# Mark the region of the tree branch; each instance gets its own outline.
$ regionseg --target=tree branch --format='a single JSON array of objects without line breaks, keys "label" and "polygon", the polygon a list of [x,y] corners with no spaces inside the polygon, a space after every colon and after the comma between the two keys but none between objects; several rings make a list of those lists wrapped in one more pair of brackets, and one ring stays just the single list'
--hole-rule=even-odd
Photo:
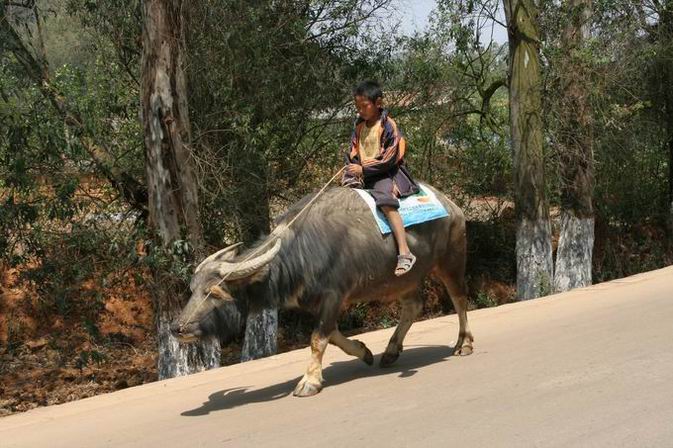
[{"label": "tree branch", "polygon": [[501,87],[506,85],[506,78],[498,78],[491,83],[483,92],[482,99],[482,114],[486,114],[488,111],[490,105],[490,101],[495,92]]},{"label": "tree branch", "polygon": [[128,202],[131,206],[144,214],[146,213],[147,193],[145,186],[118,166],[114,158],[106,148],[96,142],[93,136],[89,135],[82,119],[76,111],[70,110],[65,99],[51,83],[46,61],[40,61],[30,52],[14,29],[7,20],[6,7],[8,3],[0,4],[0,49],[6,48],[12,53],[41,92],[45,98],[49,101],[68,127],[74,133],[97,167],[103,174]]}]

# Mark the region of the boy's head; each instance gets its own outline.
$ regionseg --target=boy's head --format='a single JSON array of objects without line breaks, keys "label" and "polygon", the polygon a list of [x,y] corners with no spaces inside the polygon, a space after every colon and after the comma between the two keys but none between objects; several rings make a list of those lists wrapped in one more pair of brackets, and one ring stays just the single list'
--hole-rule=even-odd
[{"label": "boy's head", "polygon": [[361,118],[367,121],[370,121],[376,119],[380,116],[380,112],[382,105],[383,92],[379,84],[374,81],[363,81],[353,89],[353,95],[357,111]]}]

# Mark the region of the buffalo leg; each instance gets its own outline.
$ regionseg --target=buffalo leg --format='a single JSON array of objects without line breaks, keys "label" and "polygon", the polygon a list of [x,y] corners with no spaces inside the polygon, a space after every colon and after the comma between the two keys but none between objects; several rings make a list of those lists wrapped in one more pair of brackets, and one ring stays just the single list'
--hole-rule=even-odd
[{"label": "buffalo leg", "polygon": [[390,366],[396,361],[403,349],[403,341],[414,320],[418,317],[422,310],[423,304],[421,299],[415,294],[404,297],[401,301],[402,307],[400,321],[380,361],[380,367],[386,367]]},{"label": "buffalo leg", "polygon": [[369,365],[373,365],[373,356],[370,350],[360,341],[347,339],[338,329],[333,331],[329,338],[329,342],[335,345],[348,354],[357,357]]},{"label": "buffalo leg", "polygon": [[320,331],[317,330],[312,333],[311,340],[311,358],[306,373],[297,385],[294,391],[294,396],[305,397],[315,395],[321,391],[323,379],[322,374],[322,359],[326,348],[328,344],[329,338]]},{"label": "buffalo leg", "polygon": [[454,354],[463,356],[470,355],[473,351],[473,343],[474,339],[469,327],[467,316],[467,290],[463,276],[460,272],[456,275],[451,275],[447,273],[440,273],[438,275],[445,286],[450,296],[455,310],[458,315],[459,321],[459,336],[454,348]]},{"label": "buffalo leg", "polygon": [[336,329],[336,321],[340,306],[342,296],[334,292],[325,294],[321,301],[319,316],[319,324],[317,329],[312,333],[311,340],[311,360],[304,376],[297,385],[294,391],[294,396],[305,397],[315,395],[321,391],[323,382],[322,371],[322,360],[331,335]]}]

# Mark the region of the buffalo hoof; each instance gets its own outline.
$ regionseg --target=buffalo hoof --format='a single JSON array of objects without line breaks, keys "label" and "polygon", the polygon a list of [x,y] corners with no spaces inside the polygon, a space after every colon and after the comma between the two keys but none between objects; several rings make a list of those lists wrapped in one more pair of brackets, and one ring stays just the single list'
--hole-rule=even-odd
[{"label": "buffalo hoof", "polygon": [[467,356],[472,354],[473,352],[473,347],[470,345],[463,345],[462,347],[454,349],[454,351],[453,355],[456,356]]},{"label": "buffalo hoof", "polygon": [[365,352],[364,357],[363,355],[362,361],[366,363],[367,365],[372,366],[374,362],[374,358],[372,353],[365,345],[365,344],[360,341],[355,340],[354,342],[355,342],[361,345]]},{"label": "buffalo hoof", "polygon": [[317,384],[311,383],[307,381],[302,380],[296,387],[293,393],[294,396],[299,397],[308,397],[313,396],[319,393],[322,388],[322,384]]},{"label": "buffalo hoof", "polygon": [[386,368],[391,366],[395,363],[399,356],[399,353],[392,353],[384,352],[378,365],[382,368]]}]

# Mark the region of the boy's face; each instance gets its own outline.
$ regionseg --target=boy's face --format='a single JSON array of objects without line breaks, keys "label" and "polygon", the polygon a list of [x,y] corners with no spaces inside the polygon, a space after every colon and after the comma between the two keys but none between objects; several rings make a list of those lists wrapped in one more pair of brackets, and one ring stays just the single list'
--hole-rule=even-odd
[{"label": "boy's face", "polygon": [[367,121],[371,121],[377,119],[380,114],[380,108],[382,104],[382,99],[378,98],[373,102],[364,96],[356,95],[354,98],[355,106],[361,118]]}]

